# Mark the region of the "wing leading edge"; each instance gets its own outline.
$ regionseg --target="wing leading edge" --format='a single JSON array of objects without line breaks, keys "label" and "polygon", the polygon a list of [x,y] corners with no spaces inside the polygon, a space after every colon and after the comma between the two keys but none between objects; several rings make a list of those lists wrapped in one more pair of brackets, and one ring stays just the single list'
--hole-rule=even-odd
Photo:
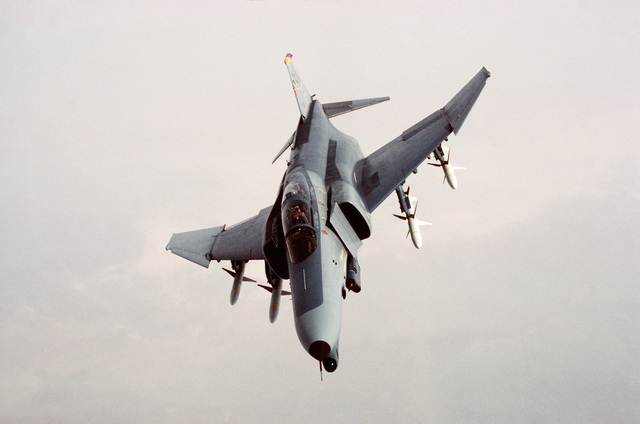
[{"label": "wing leading edge", "polygon": [[199,265],[208,268],[210,260],[251,260],[264,259],[262,248],[266,222],[272,207],[268,207],[263,209],[255,216],[230,227],[222,226],[199,230],[173,234],[166,248],[173,253]]},{"label": "wing leading edge", "polygon": [[405,131],[399,136],[365,158],[363,165],[363,187],[369,212],[372,212],[420,165],[433,150],[453,132],[457,134],[482,90],[490,73],[483,67],[443,108],[433,113]]}]

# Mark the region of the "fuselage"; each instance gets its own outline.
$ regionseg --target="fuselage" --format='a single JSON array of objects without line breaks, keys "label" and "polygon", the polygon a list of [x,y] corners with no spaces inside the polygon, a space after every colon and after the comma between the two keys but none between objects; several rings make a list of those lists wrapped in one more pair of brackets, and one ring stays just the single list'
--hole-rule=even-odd
[{"label": "fuselage", "polygon": [[[407,219],[415,246],[420,248],[419,225],[423,224],[414,217],[417,205],[402,188],[405,181],[434,150],[452,188],[456,186],[452,167],[441,145],[451,133],[457,134],[490,74],[484,67],[443,107],[415,124],[365,158],[356,140],[336,129],[328,119],[389,100],[385,97],[341,101],[322,105],[306,89],[292,62],[292,54],[286,54],[285,62],[300,114],[297,129],[277,154],[274,161],[291,146],[291,155],[274,203],[258,212],[255,216],[231,226],[225,225],[173,234],[165,249],[200,266],[207,267],[213,261],[230,260],[233,270],[225,269],[234,279],[230,301],[233,305],[237,301],[242,281],[255,281],[243,276],[245,264],[252,260],[264,260],[267,285],[258,284],[272,294],[268,317],[272,323],[277,319],[282,294],[291,294],[296,331],[303,348],[330,373],[337,368],[342,306],[347,291],[360,292],[362,287],[358,251],[372,231],[371,213],[396,189],[404,216],[398,218]],[[291,292],[282,289],[282,281],[290,279]]]},{"label": "fuselage", "polygon": [[355,139],[337,130],[328,120],[319,102],[314,101],[309,116],[299,125],[285,178],[282,211],[283,226],[287,243],[289,271],[296,331],[301,344],[310,355],[321,362],[334,359],[337,367],[337,351],[341,322],[341,309],[349,252],[330,223],[330,207],[340,207],[332,201],[332,191],[337,184],[353,186],[355,192],[361,192],[358,182],[357,165],[364,157]]}]

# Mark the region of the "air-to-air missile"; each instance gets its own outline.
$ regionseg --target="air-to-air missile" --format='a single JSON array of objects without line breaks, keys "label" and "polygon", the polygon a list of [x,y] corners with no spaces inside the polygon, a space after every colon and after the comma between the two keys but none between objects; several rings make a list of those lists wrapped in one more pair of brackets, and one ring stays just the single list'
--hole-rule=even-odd
[{"label": "air-to-air missile", "polygon": [[[281,295],[290,295],[290,292],[282,290],[282,279],[278,277],[274,272],[269,275],[269,285],[259,284],[257,285],[272,293],[269,311],[269,319],[272,324],[278,317]],[[237,302],[243,280],[256,283],[256,281],[250,278],[244,276],[245,261],[232,261],[233,270],[222,268],[234,278],[234,280],[230,296],[230,302],[232,306]]]},{"label": "air-to-air missile", "polygon": [[442,167],[444,173],[444,177],[452,189],[457,189],[457,181],[454,170],[458,170],[465,169],[464,167],[458,167],[450,165],[450,149],[447,147],[442,147],[441,143],[434,151],[435,156],[439,163],[428,163],[430,165],[438,167]]},{"label": "air-to-air missile", "polygon": [[232,287],[230,295],[230,302],[233,306],[237,301],[240,293],[241,287],[243,281],[256,282],[256,281],[250,278],[244,276],[245,267],[246,261],[232,261],[232,266],[233,270],[222,268],[229,274],[234,277],[234,281]]},{"label": "air-to-air missile", "polygon": [[416,214],[418,201],[416,197],[409,195],[409,186],[405,192],[401,184],[396,189],[396,191],[400,205],[401,210],[404,215],[398,215],[394,214],[397,218],[408,221],[409,230],[407,236],[411,235],[412,241],[415,247],[419,249],[422,245],[422,239],[420,229],[419,227],[423,225],[431,225],[431,223],[426,222],[416,219]]}]

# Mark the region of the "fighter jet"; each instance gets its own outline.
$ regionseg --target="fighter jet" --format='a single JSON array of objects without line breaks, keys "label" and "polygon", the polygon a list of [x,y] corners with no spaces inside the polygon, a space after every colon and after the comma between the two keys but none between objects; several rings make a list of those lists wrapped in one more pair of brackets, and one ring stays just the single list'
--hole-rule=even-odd
[{"label": "fighter jet", "polygon": [[234,277],[231,299],[232,305],[237,299],[242,281],[252,281],[243,275],[246,261],[257,260],[264,261],[267,289],[271,292],[270,321],[276,321],[284,280],[289,279],[296,333],[305,351],[320,363],[320,368],[332,373],[338,366],[342,303],[348,291],[358,293],[361,289],[360,269],[357,258],[359,249],[372,232],[371,213],[412,174],[425,159],[430,156],[451,133],[457,134],[483,88],[490,74],[484,67],[442,108],[429,115],[368,156],[364,156],[356,140],[335,128],[330,118],[388,100],[383,97],[323,104],[308,92],[293,65],[291,53],[284,59],[300,113],[298,127],[273,161],[291,147],[289,160],[274,203],[259,211],[255,216],[229,227],[225,225],[194,231],[173,234],[166,249],[203,267],[208,267],[211,261],[231,261],[232,270],[225,270]]}]

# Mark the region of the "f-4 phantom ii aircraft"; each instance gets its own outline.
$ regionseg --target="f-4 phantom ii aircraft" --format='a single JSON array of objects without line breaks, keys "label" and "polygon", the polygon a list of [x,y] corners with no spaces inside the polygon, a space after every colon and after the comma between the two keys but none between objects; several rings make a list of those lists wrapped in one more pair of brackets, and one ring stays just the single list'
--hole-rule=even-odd
[{"label": "f-4 phantom ii aircraft", "polygon": [[[268,285],[262,286],[272,293],[269,317],[272,323],[277,318],[281,294],[290,294],[292,298],[295,328],[302,347],[329,372],[337,370],[342,301],[348,291],[361,292],[358,252],[363,240],[370,237],[372,230],[370,214],[392,193],[396,191],[409,216],[415,219],[415,210],[404,201],[403,183],[433,151],[444,168],[445,160],[439,145],[452,133],[457,134],[490,75],[483,67],[446,105],[406,130],[376,151],[365,157],[355,139],[335,128],[328,119],[390,99],[386,97],[323,104],[308,93],[292,62],[292,54],[287,54],[285,60],[300,113],[297,129],[278,154],[274,161],[290,147],[290,158],[274,204],[259,211],[257,215],[230,227],[224,226],[173,234],[166,249],[206,268],[212,260],[230,260],[233,270],[227,270],[234,278],[230,303],[236,302],[242,281],[253,281],[243,276],[246,261],[263,259]],[[282,281],[290,279],[291,293],[282,291]]]}]

